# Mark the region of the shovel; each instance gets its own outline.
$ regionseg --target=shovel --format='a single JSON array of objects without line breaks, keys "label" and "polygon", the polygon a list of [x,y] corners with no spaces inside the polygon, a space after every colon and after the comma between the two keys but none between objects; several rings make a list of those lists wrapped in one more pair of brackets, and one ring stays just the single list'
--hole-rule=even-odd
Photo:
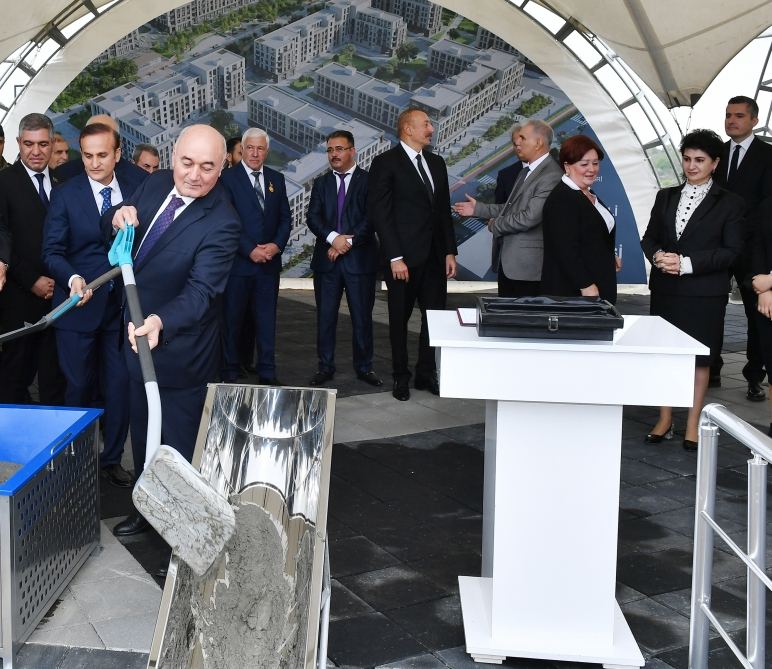
[{"label": "shovel", "polygon": [[[68,312],[80,302],[81,296],[76,294],[70,297],[44,316],[34,324],[26,324],[20,328],[0,334],[0,344],[10,341],[23,336],[44,330],[59,318]],[[97,278],[86,286],[83,291],[94,290],[120,275],[121,271],[119,267],[114,267]]]},{"label": "shovel", "polygon": [[[135,484],[132,496],[135,507],[156,530],[173,550],[197,575],[202,576],[219,557],[225,545],[235,531],[235,515],[231,506],[202,476],[199,472],[174,449],[161,444],[161,401],[150,349],[145,336],[135,338],[148,402],[148,421],[144,470]],[[123,277],[130,317],[136,329],[141,327],[144,322],[133,270],[132,252],[134,237],[134,227],[127,224],[118,233],[108,256],[111,264],[119,266]]]}]

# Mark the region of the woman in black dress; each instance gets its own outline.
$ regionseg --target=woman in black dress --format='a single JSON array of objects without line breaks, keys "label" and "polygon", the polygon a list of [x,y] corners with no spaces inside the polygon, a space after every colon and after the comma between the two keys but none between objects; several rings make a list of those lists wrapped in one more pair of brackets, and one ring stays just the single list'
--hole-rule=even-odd
[{"label": "woman in black dress", "polygon": [[[682,164],[687,183],[680,186],[660,190],[655,201],[648,226],[641,242],[644,253],[652,265],[649,284],[651,293],[650,314],[660,316],[710,348],[710,356],[696,356],[696,362],[693,406],[689,410],[683,446],[686,450],[697,450],[698,422],[708,384],[710,360],[719,354],[729,289],[729,269],[742,250],[744,205],[742,198],[714,184],[712,177],[723,149],[721,139],[711,130],[695,130],[684,137],[681,144]],[[647,443],[658,443],[673,436],[672,407],[661,407],[658,421],[646,438]]]},{"label": "woman in black dress", "polygon": [[542,218],[544,242],[544,254],[541,283],[541,292],[546,295],[567,296],[597,296],[614,303],[617,296],[616,272],[621,268],[621,262],[615,255],[615,219],[590,188],[597,177],[604,153],[592,139],[582,134],[566,139],[560,147],[559,161],[566,173],[545,202]]}]

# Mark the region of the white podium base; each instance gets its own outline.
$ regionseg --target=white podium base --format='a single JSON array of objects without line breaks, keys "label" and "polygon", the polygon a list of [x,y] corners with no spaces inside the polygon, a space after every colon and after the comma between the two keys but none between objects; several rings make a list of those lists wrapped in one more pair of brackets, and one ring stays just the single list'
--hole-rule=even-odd
[{"label": "white podium base", "polygon": [[467,653],[477,662],[483,663],[500,664],[508,657],[543,659],[603,664],[606,669],[644,666],[645,662],[619,606],[615,606],[613,645],[607,648],[583,647],[574,641],[569,648],[564,647],[560,636],[556,634],[549,647],[535,646],[526,638],[519,638],[515,629],[506,639],[493,639],[491,632],[491,579],[459,576],[459,586]]}]

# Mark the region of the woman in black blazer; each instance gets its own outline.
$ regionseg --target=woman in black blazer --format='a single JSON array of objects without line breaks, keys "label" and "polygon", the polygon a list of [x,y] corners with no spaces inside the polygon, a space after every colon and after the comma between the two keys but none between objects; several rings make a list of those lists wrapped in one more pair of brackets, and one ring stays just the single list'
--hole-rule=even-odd
[{"label": "woman in black blazer", "polygon": [[544,242],[544,257],[542,270],[541,287],[542,294],[562,296],[598,296],[613,303],[617,296],[616,273],[621,267],[621,262],[615,255],[615,222],[611,213],[592,191],[590,187],[597,177],[604,153],[592,139],[583,135],[576,135],[562,142],[558,161],[565,170],[565,174],[545,202],[542,219]]},{"label": "woman in black blazer", "polygon": [[[730,268],[743,249],[743,231],[744,203],[740,197],[713,183],[712,175],[718,164],[723,147],[721,139],[711,130],[695,130],[684,137],[681,144],[682,163],[686,181],[684,185],[661,190],[657,195],[647,229],[641,242],[644,253],[652,265],[649,284],[651,293],[650,314],[660,316],[710,348],[710,356],[696,356],[694,402],[689,411],[683,447],[687,450],[697,450],[698,422],[708,384],[710,362],[720,351],[726,306],[728,299]],[[673,436],[672,408],[661,407],[658,421],[646,438],[647,443],[658,443]]]}]

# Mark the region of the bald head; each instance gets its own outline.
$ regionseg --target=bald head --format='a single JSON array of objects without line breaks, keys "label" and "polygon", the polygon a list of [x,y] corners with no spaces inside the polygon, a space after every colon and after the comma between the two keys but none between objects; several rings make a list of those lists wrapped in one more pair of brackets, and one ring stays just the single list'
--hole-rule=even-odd
[{"label": "bald head", "polygon": [[98,114],[90,117],[86,124],[87,125],[91,125],[97,123],[101,124],[106,125],[112,129],[116,132],[119,132],[118,124],[113,118],[106,114]]},{"label": "bald head", "polygon": [[205,196],[216,184],[226,155],[226,145],[224,137],[217,131],[208,125],[197,124],[185,127],[180,134],[175,145],[172,159],[174,182],[178,192],[182,195],[196,198]]}]

